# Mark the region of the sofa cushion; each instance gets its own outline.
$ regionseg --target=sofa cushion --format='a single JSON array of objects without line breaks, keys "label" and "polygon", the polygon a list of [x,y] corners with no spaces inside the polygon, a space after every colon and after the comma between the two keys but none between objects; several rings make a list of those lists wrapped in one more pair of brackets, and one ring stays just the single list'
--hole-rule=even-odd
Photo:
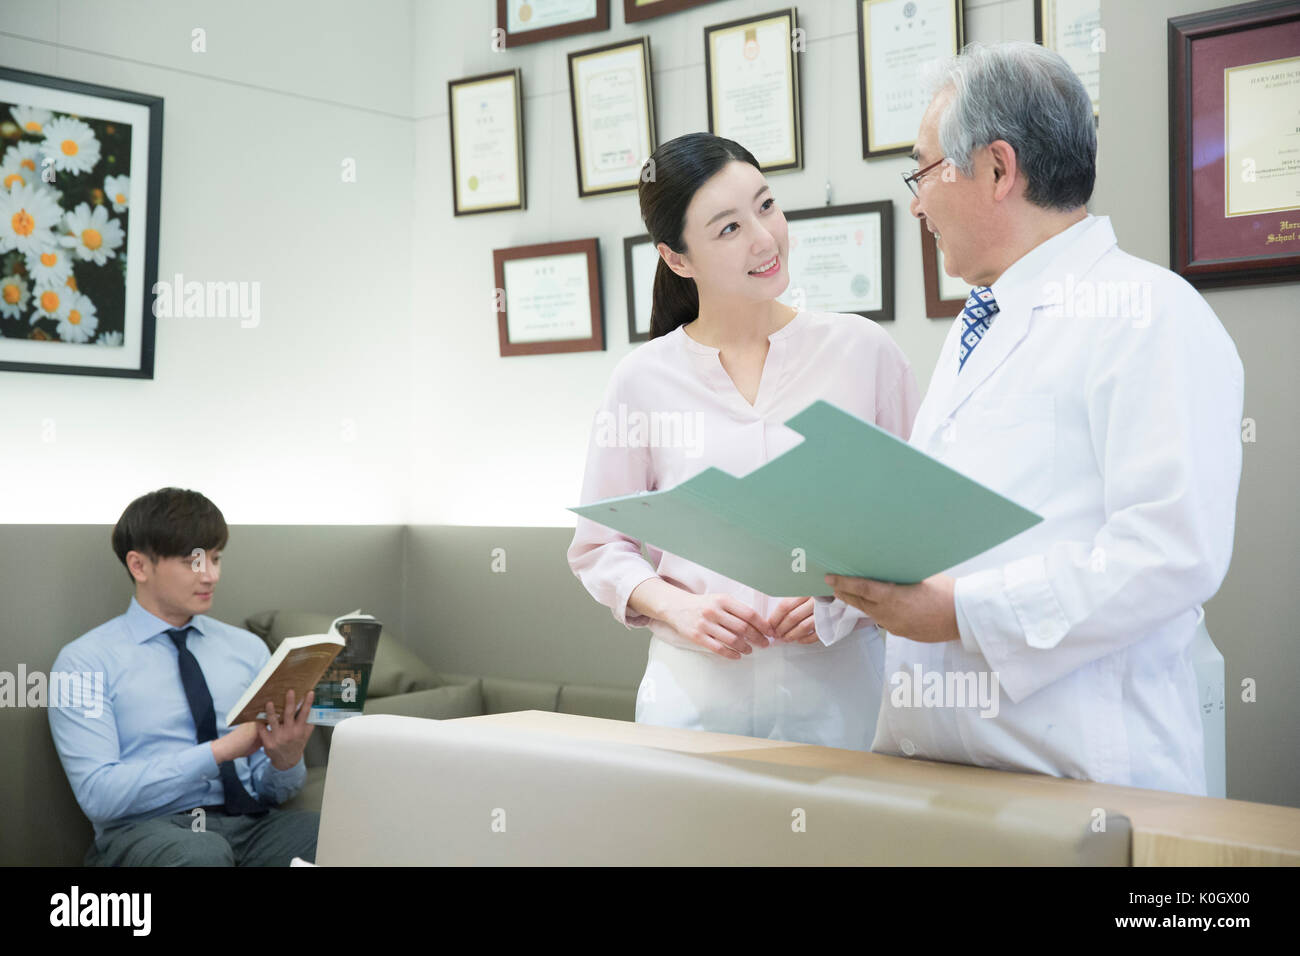
[{"label": "sofa cushion", "polygon": [[435,688],[376,698],[368,698],[364,708],[364,714],[379,713],[433,719],[450,719],[484,715],[484,705],[481,680],[476,680],[471,683],[458,685],[448,685]]},{"label": "sofa cushion", "polygon": [[637,689],[570,684],[560,687],[557,708],[558,712],[593,717],[631,721],[635,719]]},{"label": "sofa cushion", "polygon": [[558,684],[548,682],[489,677],[483,679],[483,699],[486,713],[502,713],[531,710],[555,711],[560,688]]}]

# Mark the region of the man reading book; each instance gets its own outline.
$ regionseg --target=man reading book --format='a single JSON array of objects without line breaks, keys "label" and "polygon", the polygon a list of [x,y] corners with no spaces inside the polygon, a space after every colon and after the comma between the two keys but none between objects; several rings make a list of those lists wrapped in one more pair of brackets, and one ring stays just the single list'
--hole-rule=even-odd
[{"label": "man reading book", "polygon": [[220,573],[221,552],[228,540],[228,528],[220,510],[198,491],[164,488],[139,497],[126,508],[112,534],[113,548],[133,581],[135,593],[126,612],[64,646],[53,666],[53,671],[102,674],[103,699],[92,706],[50,706],[49,717],[55,745],[78,802],[94,826],[95,840],[84,858],[87,865],[164,866],[199,865],[281,866],[298,857],[314,862],[319,813],[278,808],[303,786],[307,772],[301,755],[314,727],[306,722],[313,694],[297,705],[291,690],[284,701],[265,701],[266,719],[227,728],[223,719],[269,659],[269,650],[256,635],[206,616]]}]

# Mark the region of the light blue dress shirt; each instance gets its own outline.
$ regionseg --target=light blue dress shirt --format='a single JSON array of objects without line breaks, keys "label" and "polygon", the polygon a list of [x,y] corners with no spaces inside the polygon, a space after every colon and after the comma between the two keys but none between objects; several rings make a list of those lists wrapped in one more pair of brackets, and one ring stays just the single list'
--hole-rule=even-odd
[{"label": "light blue dress shirt", "polygon": [[[51,671],[95,676],[82,685],[102,687],[102,698],[92,702],[49,699],[48,713],[54,742],[78,803],[94,826],[96,839],[110,826],[162,816],[198,806],[223,804],[225,799],[217,763],[208,742],[198,743],[194,720],[180,677],[177,647],[165,632],[173,626],[147,611],[133,597],[126,612],[64,646]],[[191,617],[186,645],[200,665],[214,703],[218,737],[230,732],[225,717],[271,656],[259,637],[201,614]],[[251,757],[233,761],[242,785],[268,804],[283,804],[300,790],[307,776],[303,759],[286,771],[277,770],[260,747]]]}]

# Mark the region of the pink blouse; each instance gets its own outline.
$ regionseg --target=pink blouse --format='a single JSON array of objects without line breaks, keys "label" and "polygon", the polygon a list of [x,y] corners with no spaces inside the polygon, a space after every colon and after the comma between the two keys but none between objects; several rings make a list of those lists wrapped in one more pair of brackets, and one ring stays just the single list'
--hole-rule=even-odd
[{"label": "pink blouse", "polygon": [[[719,360],[720,350],[698,343],[680,327],[635,349],[620,361],[613,372],[593,428],[580,502],[584,504],[610,497],[672,487],[713,465],[739,477],[788,450],[802,439],[783,422],[821,398],[906,440],[920,401],[914,375],[902,351],[879,325],[858,315],[801,311],[772,336],[754,405],[748,404]],[[766,617],[773,613],[780,596],[768,596],[675,555],[647,546],[650,563],[641,554],[641,542],[580,516],[567,556],[571,569],[590,593],[628,628],[649,626],[655,636],[676,645],[708,652],[677,634],[670,626],[628,608],[628,597],[641,582],[656,576],[696,594],[727,593]]]}]

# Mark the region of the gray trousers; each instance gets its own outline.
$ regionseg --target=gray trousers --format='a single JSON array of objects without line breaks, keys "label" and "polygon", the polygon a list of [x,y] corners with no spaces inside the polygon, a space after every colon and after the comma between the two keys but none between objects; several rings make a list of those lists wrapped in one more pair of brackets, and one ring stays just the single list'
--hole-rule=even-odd
[{"label": "gray trousers", "polygon": [[[318,811],[272,809],[264,816],[229,815],[219,808],[206,808],[201,816],[188,810],[147,820],[122,824],[106,829],[86,852],[85,866],[288,866],[295,855],[314,863],[319,823]],[[197,819],[202,819],[202,829],[194,829]]]}]

